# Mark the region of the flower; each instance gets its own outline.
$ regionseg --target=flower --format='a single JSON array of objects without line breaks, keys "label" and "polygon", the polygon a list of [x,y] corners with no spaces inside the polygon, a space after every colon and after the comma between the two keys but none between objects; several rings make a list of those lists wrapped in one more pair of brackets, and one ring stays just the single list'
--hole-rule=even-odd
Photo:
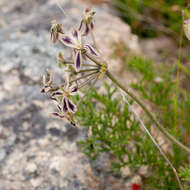
[{"label": "flower", "polygon": [[41,93],[46,93],[50,91],[51,90],[52,82],[52,77],[50,72],[47,68],[46,73],[46,75],[43,75],[43,87],[41,91]]},{"label": "flower", "polygon": [[57,43],[56,42],[59,38],[59,33],[64,34],[64,33],[61,27],[62,25],[61,24],[57,24],[56,21],[57,20],[53,20],[51,23],[52,25],[50,31],[51,36],[51,40],[53,43]]},{"label": "flower", "polygon": [[85,56],[83,53],[83,50],[87,51],[89,53],[94,56],[98,56],[97,52],[96,51],[92,46],[87,44],[87,45],[84,44],[82,38],[80,31],[76,30],[77,29],[72,29],[70,33],[66,35],[66,34],[61,37],[60,40],[64,45],[69,47],[73,49],[74,55],[74,63],[76,72],[80,71],[80,70],[82,63],[82,59],[86,57]]},{"label": "flower", "polygon": [[94,25],[93,21],[93,17],[95,13],[95,12],[88,8],[84,10],[83,17],[80,23],[79,30],[80,32],[82,29],[84,25],[84,30],[83,34],[84,36],[88,35],[88,34],[92,29],[93,31]]},{"label": "flower", "polygon": [[52,93],[51,98],[51,99],[56,101],[58,103],[58,107],[61,112],[61,114],[62,112],[64,116],[65,114],[66,113],[72,113],[76,112],[76,107],[73,102],[72,102],[70,98],[71,98],[71,96],[75,95],[78,89],[77,85],[71,85],[70,87],[69,78],[67,75],[64,87],[62,87],[59,91]]},{"label": "flower", "polygon": [[131,185],[131,189],[134,190],[142,190],[141,186],[138,184],[134,183]]}]

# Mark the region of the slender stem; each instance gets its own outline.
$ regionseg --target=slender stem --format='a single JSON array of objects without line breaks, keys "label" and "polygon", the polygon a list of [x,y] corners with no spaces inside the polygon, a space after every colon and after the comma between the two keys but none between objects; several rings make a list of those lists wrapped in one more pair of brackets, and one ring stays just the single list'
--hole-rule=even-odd
[{"label": "slender stem", "polygon": [[98,71],[97,68],[95,69],[87,69],[81,70],[75,74],[82,73],[92,71]]},{"label": "slender stem", "polygon": [[89,78],[81,84],[80,85],[78,88],[79,89],[83,87],[87,84],[92,80],[96,78],[97,77],[96,73],[95,75],[91,75],[93,76]]},{"label": "slender stem", "polygon": [[[128,94],[135,102],[139,104],[144,111],[154,123],[157,128],[169,139],[180,147],[188,153],[190,154],[190,148],[188,148],[188,147],[184,145],[180,142],[174,137],[167,132],[157,120],[146,107],[133,93],[128,91],[125,87],[118,82],[108,70],[106,73],[106,74],[111,81],[112,79],[112,83],[113,82],[120,88]],[[101,63],[96,60],[96,59],[89,55],[85,52],[84,52],[87,57],[92,61],[98,65],[101,65]]]},{"label": "slender stem", "polygon": [[87,64],[83,64],[83,66],[96,67],[97,68],[99,66],[95,65]]},{"label": "slender stem", "polygon": [[184,145],[180,142],[174,137],[167,132],[161,125],[148,109],[146,107],[133,93],[128,91],[125,87],[118,82],[108,70],[106,74],[107,75],[109,79],[125,92],[127,94],[137,103],[139,104],[144,111],[154,123],[161,132],[169,139],[180,147],[184,150],[190,154],[190,149],[186,146]]},{"label": "slender stem", "polygon": [[[80,104],[84,99],[89,92],[95,84],[97,82],[98,78],[98,76],[96,76],[95,80],[93,82],[89,87],[83,96],[77,104],[77,108],[78,108]],[[93,80],[93,79],[92,78],[92,80]]]},{"label": "slender stem", "polygon": [[143,128],[150,138],[154,144],[158,149],[160,153],[164,158],[168,164],[172,169],[178,183],[181,190],[183,190],[183,187],[180,180],[176,170],[175,168],[166,155],[164,151],[158,144],[154,138],[151,134],[150,132],[145,125],[139,116],[129,103],[126,97],[122,94],[123,98],[124,101],[128,104],[129,108],[131,111],[135,116],[140,123]]},{"label": "slender stem", "polygon": [[72,84],[72,83],[84,78],[85,78],[94,74],[98,72],[98,71],[94,72],[88,74],[75,79],[69,82]]},{"label": "slender stem", "polygon": [[[64,64],[69,65],[73,65],[75,63],[71,61],[66,61],[62,62],[60,61],[64,66]],[[83,64],[83,66],[95,67],[99,67],[97,65],[85,64]]]},{"label": "slender stem", "polygon": [[[176,84],[176,92],[174,96],[174,121],[175,133],[177,133],[177,129],[178,121],[177,122],[178,116],[178,103],[179,91],[179,87],[180,73],[180,69],[179,65],[181,65],[182,49],[183,39],[183,35],[184,29],[183,31],[183,26],[181,26],[180,38],[179,42],[179,46],[178,57],[177,62],[176,66],[177,64],[177,69]],[[183,15],[182,16],[182,25],[184,21]]]},{"label": "slender stem", "polygon": [[58,58],[57,62],[62,64],[63,65],[72,65],[75,64],[71,61],[67,60],[59,60]]},{"label": "slender stem", "polygon": [[63,65],[64,64],[75,64],[71,61],[64,61]]}]

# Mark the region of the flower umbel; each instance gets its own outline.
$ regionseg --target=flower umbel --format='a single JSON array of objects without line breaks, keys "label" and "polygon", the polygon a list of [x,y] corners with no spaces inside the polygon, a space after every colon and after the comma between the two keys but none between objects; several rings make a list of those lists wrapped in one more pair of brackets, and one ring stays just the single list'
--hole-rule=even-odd
[{"label": "flower umbel", "polygon": [[[146,107],[142,101],[134,94],[123,86],[109,71],[106,63],[100,59],[96,51],[91,44],[84,43],[84,39],[89,32],[90,32],[94,47],[97,47],[95,42],[94,37],[92,30],[94,28],[93,19],[95,12],[90,9],[85,9],[83,17],[78,30],[74,28],[68,33],[64,33],[62,29],[62,24],[57,24],[56,21],[52,21],[52,26],[50,30],[51,38],[52,42],[54,43],[58,40],[71,49],[73,54],[73,60],[65,60],[60,52],[57,61],[61,64],[65,66],[67,70],[64,70],[64,76],[69,73],[66,78],[65,82],[62,84],[57,86],[53,86],[52,78],[50,72],[46,71],[46,76],[43,76],[43,86],[42,93],[47,93],[52,100],[56,102],[58,111],[52,114],[59,117],[67,119],[71,124],[75,125],[74,119],[74,115],[77,110],[78,106],[82,101],[90,90],[96,84],[97,80],[102,79],[105,75],[115,84],[121,89],[139,105],[147,115],[151,119],[155,125],[165,136],[184,150],[190,153],[190,149],[181,143],[174,137],[167,132],[164,127],[163,127]],[[76,105],[72,101],[72,97],[82,88],[89,84],[90,84],[88,89],[82,95]],[[184,27],[187,38],[190,38],[190,23],[188,19],[184,24]],[[175,170],[173,170],[177,180],[181,189],[183,189],[177,174]],[[133,189],[141,188],[138,184],[132,186]],[[73,79],[71,80],[69,79],[72,74]],[[173,169],[173,167],[170,163],[171,168]],[[85,58],[85,63],[83,63],[83,62]],[[90,63],[86,63],[88,61]]]},{"label": "flower umbel", "polygon": [[84,10],[83,17],[80,23],[79,29],[80,31],[84,28],[82,35],[86,36],[87,35],[88,35],[90,31],[92,31],[94,27],[93,18],[93,17],[95,13],[93,10],[87,8],[87,9]]}]

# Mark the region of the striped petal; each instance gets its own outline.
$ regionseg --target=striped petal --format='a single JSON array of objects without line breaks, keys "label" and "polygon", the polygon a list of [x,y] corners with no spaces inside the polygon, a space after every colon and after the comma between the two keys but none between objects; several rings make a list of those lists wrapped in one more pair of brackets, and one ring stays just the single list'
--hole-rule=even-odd
[{"label": "striped petal", "polygon": [[63,110],[64,112],[68,112],[68,108],[66,98],[63,98]]},{"label": "striped petal", "polygon": [[72,38],[70,36],[64,35],[61,39],[60,41],[65,45],[72,48],[76,48],[76,45]]},{"label": "striped petal", "polygon": [[81,45],[82,44],[82,40],[80,31],[75,29],[72,29],[71,33],[72,35],[73,40],[77,43],[75,44]]},{"label": "striped petal", "polygon": [[57,103],[57,99],[53,97],[50,97],[50,99],[56,101]]},{"label": "striped petal", "polygon": [[73,39],[74,37],[77,41],[79,36],[79,35],[77,30],[75,29],[73,29],[72,33]]},{"label": "striped petal", "polygon": [[82,63],[82,54],[80,50],[77,50],[76,54],[75,55],[75,68],[76,72],[80,71],[80,70]]},{"label": "striped petal", "polygon": [[60,118],[64,118],[64,115],[62,115],[56,112],[52,113],[52,115],[53,115]]},{"label": "striped petal", "polygon": [[76,95],[78,88],[78,86],[76,84],[75,86],[71,86],[69,92],[70,90],[70,95],[72,96]]},{"label": "striped petal", "polygon": [[85,28],[85,32],[84,30],[83,36],[89,35],[88,34],[90,30],[87,23],[86,22]]},{"label": "striped petal", "polygon": [[58,104],[57,107],[59,110],[60,112],[61,110],[61,108]]},{"label": "striped petal", "polygon": [[73,87],[71,92],[77,92],[78,88],[78,86],[75,86]]},{"label": "striped petal", "polygon": [[60,115],[56,112],[55,112],[53,113],[52,114],[52,115],[57,116],[58,116]]},{"label": "striped petal", "polygon": [[91,22],[90,27],[91,25],[91,30],[93,30],[94,26],[93,22]]},{"label": "striped petal", "polygon": [[63,92],[55,92],[51,95],[53,96],[57,96],[58,94],[58,96],[63,95]]},{"label": "striped petal", "polygon": [[67,99],[68,107],[70,111],[74,113],[76,111],[76,107],[75,106],[72,102],[71,100]]},{"label": "striped petal", "polygon": [[87,51],[88,52],[92,55],[94,56],[98,56],[98,54],[95,49],[91,46],[89,45],[85,45],[84,47]]}]

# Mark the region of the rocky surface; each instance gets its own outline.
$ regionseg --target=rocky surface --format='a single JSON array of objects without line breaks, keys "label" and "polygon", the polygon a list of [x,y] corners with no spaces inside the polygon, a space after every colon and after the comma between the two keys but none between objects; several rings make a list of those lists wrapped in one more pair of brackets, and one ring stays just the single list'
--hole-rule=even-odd
[{"label": "rocky surface", "polygon": [[[123,177],[115,177],[106,170],[105,155],[96,164],[92,164],[80,151],[77,144],[78,140],[85,138],[86,134],[85,128],[75,128],[61,120],[52,117],[50,113],[54,111],[54,106],[49,99],[40,93],[41,85],[41,77],[46,68],[50,68],[59,82],[64,80],[61,70],[57,67],[55,62],[58,51],[62,48],[63,53],[67,56],[69,56],[68,50],[58,45],[53,46],[50,42],[49,37],[49,33],[50,21],[55,19],[63,23],[65,28],[68,29],[72,26],[76,26],[78,20],[85,5],[78,1],[65,0],[59,1],[49,0],[16,0],[12,1],[0,0],[0,103],[0,190],[106,190],[130,189],[131,181],[141,183],[141,176],[135,176],[126,182]],[[125,35],[124,43],[128,44],[130,49],[140,51],[136,37],[130,33],[130,28],[118,19],[109,13],[109,8],[101,4],[95,7],[96,12],[99,18],[97,25],[96,34],[98,45],[104,44],[101,49],[108,58],[110,51],[109,46],[114,42],[118,42],[122,40],[123,35]],[[116,73],[122,68],[113,61],[113,69]],[[56,2],[63,7],[65,14],[57,7]],[[130,171],[125,171],[123,173],[129,175]]]}]

